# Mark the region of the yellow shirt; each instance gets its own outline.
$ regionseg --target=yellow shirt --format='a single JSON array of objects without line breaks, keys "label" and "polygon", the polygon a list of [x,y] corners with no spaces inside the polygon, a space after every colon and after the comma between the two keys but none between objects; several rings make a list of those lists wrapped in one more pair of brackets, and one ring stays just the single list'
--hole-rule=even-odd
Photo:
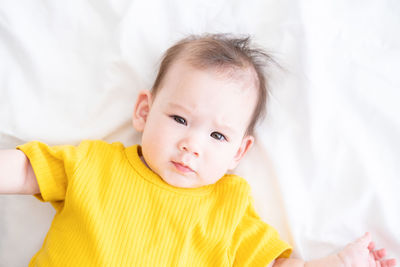
[{"label": "yellow shirt", "polygon": [[166,183],[140,160],[141,151],[140,146],[125,147],[120,143],[109,144],[102,141],[84,141],[78,146],[49,146],[36,141],[17,147],[28,156],[33,167],[42,194],[35,195],[40,201],[49,201],[57,211],[41,249],[34,255],[29,266],[201,266],[265,266],[279,256],[288,257],[291,251],[290,246],[280,239],[276,231],[270,226],[260,220],[253,207],[249,186],[244,179],[235,175],[226,175],[215,184],[197,188],[177,188]]}]

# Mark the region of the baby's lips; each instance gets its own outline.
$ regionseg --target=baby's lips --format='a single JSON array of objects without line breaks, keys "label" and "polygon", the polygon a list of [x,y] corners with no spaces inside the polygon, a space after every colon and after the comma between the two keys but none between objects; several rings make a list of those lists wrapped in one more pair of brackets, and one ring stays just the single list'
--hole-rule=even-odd
[{"label": "baby's lips", "polygon": [[172,161],[172,162],[178,170],[186,173],[189,172],[195,172],[191,167],[179,162]]}]

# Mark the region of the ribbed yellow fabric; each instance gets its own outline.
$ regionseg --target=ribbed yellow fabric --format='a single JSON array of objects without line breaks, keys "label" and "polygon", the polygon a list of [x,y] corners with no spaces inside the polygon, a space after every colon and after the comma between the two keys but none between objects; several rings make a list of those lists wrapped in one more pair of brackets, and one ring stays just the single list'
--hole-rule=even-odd
[{"label": "ribbed yellow fabric", "polygon": [[78,146],[51,146],[35,141],[16,147],[25,153],[30,160],[37,178],[41,193],[34,196],[43,201],[49,201],[57,211],[42,247],[31,259],[29,266],[191,266],[265,266],[279,256],[288,257],[291,251],[289,245],[282,241],[274,229],[260,220],[253,207],[249,186],[243,178],[233,175],[226,175],[215,184],[197,188],[176,188],[166,183],[156,174],[146,167],[140,158],[141,148],[137,145],[125,148],[121,143],[108,143],[101,141],[84,141]]}]

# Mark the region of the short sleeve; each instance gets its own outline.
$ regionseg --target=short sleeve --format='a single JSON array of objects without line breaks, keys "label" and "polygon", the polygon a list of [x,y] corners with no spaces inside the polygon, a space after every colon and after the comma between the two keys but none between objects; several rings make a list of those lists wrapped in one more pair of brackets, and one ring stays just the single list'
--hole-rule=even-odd
[{"label": "short sleeve", "polygon": [[82,144],[80,145],[81,149],[78,147],[68,145],[62,146],[49,146],[43,143],[36,141],[17,146],[17,149],[23,151],[30,161],[38,183],[41,193],[34,195],[38,199],[43,202],[50,202],[56,210],[59,210],[63,204],[68,184],[68,179],[73,173],[79,160],[79,155],[83,153]]},{"label": "short sleeve", "polygon": [[288,258],[290,256],[292,249],[285,241],[281,240],[277,231],[271,226],[262,221],[255,211],[254,207],[251,201],[250,202],[245,213],[234,234],[230,252],[233,262],[233,266],[266,266],[277,258],[282,257]]}]

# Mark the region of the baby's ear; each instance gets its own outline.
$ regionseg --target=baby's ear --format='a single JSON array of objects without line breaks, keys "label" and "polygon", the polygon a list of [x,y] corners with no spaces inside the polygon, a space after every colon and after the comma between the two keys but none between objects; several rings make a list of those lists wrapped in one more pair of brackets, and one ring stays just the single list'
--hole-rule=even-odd
[{"label": "baby's ear", "polygon": [[238,165],[240,161],[249,150],[253,144],[254,142],[254,137],[251,135],[246,135],[243,139],[241,144],[229,167],[229,170],[233,170]]},{"label": "baby's ear", "polygon": [[143,132],[147,119],[148,113],[149,115],[151,105],[152,97],[151,93],[147,90],[142,90],[144,91],[139,92],[134,109],[132,120],[133,126],[137,131],[142,132]]}]

